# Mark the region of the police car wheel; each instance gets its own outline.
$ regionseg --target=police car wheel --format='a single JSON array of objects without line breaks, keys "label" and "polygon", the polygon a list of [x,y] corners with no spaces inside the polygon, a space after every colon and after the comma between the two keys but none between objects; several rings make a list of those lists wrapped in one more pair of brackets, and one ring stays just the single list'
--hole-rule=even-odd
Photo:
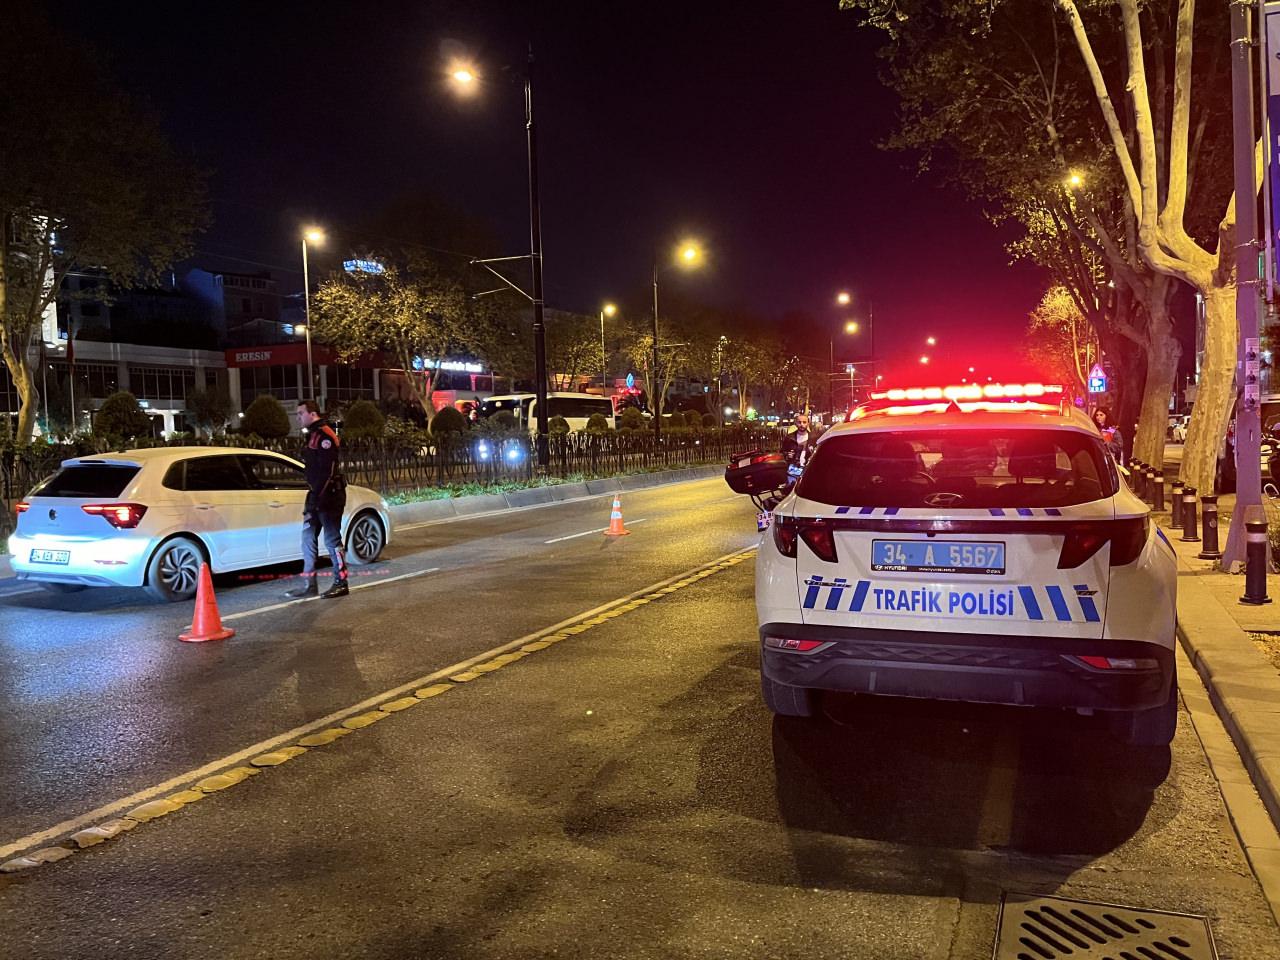
[{"label": "police car wheel", "polygon": [[1115,714],[1113,720],[1115,733],[1126,745],[1136,747],[1165,747],[1173,741],[1176,730],[1178,707],[1177,685],[1175,677],[1167,700],[1164,704],[1150,709]]},{"label": "police car wheel", "polygon": [[761,688],[764,703],[774,715],[797,717],[812,717],[815,711],[816,694],[812,689],[790,686],[772,681],[762,673],[761,678]]},{"label": "police car wheel", "polygon": [[381,522],[378,517],[366,511],[352,521],[347,540],[347,560],[354,565],[366,565],[375,562],[380,555],[385,544],[385,536]]}]

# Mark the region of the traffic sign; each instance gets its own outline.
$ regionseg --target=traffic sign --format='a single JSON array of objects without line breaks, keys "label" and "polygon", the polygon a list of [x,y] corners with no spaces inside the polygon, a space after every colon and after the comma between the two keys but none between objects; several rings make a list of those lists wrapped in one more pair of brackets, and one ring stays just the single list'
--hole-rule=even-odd
[{"label": "traffic sign", "polygon": [[629,372],[626,376],[625,380],[626,386],[629,390],[630,389],[634,388],[635,380],[634,374]]},{"label": "traffic sign", "polygon": [[1088,388],[1090,393],[1105,393],[1107,390],[1107,378],[1104,376],[1090,376]]}]

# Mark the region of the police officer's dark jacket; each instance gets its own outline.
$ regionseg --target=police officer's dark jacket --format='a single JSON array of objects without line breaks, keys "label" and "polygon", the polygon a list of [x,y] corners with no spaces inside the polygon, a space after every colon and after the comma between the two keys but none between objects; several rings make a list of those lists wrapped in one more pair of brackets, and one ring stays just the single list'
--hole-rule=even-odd
[{"label": "police officer's dark jacket", "polygon": [[340,473],[340,442],[337,432],[324,417],[313,422],[306,430],[306,442],[302,455],[309,495],[308,500],[314,499],[322,503],[339,499],[346,489]]}]

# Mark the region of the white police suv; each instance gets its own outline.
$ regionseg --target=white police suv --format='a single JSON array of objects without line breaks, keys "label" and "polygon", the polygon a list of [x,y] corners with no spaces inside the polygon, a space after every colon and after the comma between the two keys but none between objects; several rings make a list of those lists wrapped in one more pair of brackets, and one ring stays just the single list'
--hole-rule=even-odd
[{"label": "white police suv", "polygon": [[890,390],[823,435],[796,488],[777,508],[759,553],[756,587],[763,697],[775,714],[807,716],[814,712],[818,690],[1108,712],[1119,739],[1134,745],[1167,745],[1176,729],[1175,621],[1176,567],[1173,548],[1149,520],[1147,507],[1124,483],[1090,419],[1061,397],[1061,388],[1036,383]]}]

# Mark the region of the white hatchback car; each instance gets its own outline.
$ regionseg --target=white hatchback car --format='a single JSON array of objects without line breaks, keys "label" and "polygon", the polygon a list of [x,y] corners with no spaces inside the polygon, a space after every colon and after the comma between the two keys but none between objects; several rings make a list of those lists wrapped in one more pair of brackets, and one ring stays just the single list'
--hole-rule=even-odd
[{"label": "white hatchback car", "polygon": [[[38,582],[55,592],[69,592],[89,586],[145,587],[155,598],[171,601],[194,596],[201,562],[207,561],[215,574],[301,559],[300,533],[307,487],[300,462],[266,451],[212,447],[172,447],[134,450],[70,459],[19,503],[16,530],[7,543],[17,579]],[[371,564],[390,540],[391,522],[386,503],[374,490],[350,485],[342,529],[350,563]]]},{"label": "white hatchback car", "polygon": [[822,436],[798,486],[777,508],[759,553],[756,588],[764,700],[779,715],[808,716],[820,690],[1108,712],[1119,739],[1135,745],[1167,745],[1176,727],[1175,625],[1176,563],[1172,546],[1150,521],[1146,504],[1126,487],[1088,416],[1034,384],[1008,388],[1018,398],[1032,392],[1037,402],[994,400],[1001,387],[892,391],[878,409],[866,408]]}]

